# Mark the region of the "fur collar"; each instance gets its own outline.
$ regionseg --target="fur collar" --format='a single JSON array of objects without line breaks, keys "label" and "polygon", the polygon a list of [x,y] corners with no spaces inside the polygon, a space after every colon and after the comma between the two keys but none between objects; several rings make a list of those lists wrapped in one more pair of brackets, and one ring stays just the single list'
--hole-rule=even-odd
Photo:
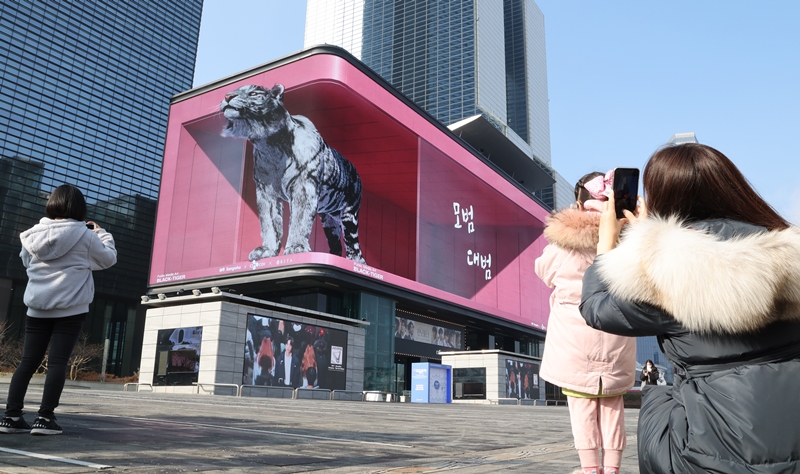
[{"label": "fur collar", "polygon": [[595,212],[588,212],[570,208],[551,215],[547,219],[547,225],[544,231],[545,238],[551,243],[568,250],[596,250],[599,237],[599,228],[600,214]]},{"label": "fur collar", "polygon": [[632,226],[624,232],[620,246],[596,260],[600,277],[607,283],[612,294],[624,299],[649,303],[665,310],[690,331],[704,333],[735,333],[752,332],[778,320],[800,320],[800,229],[794,227],[783,231],[761,232],[725,240],[716,235],[688,228],[675,218],[667,219],[650,218]]}]

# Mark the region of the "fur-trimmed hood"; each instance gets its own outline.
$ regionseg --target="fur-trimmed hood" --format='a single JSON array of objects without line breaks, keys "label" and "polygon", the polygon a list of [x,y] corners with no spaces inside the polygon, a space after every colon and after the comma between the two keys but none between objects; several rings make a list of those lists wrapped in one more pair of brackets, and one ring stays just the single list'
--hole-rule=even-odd
[{"label": "fur-trimmed hood", "polygon": [[553,214],[547,218],[544,235],[548,242],[568,250],[595,250],[599,239],[599,230],[600,214],[596,212],[590,212],[569,208]]},{"label": "fur-trimmed hood", "polygon": [[[625,230],[619,246],[596,260],[598,273],[614,296],[624,299],[649,303],[665,310],[690,331],[704,333],[739,333],[755,331],[779,320],[800,320],[800,229],[794,227],[781,231],[752,231],[752,226],[731,221],[717,221],[713,224],[693,223],[689,226],[674,218],[666,219],[648,218]],[[727,226],[729,231],[738,225],[748,229],[742,232],[720,232],[722,226]]]}]

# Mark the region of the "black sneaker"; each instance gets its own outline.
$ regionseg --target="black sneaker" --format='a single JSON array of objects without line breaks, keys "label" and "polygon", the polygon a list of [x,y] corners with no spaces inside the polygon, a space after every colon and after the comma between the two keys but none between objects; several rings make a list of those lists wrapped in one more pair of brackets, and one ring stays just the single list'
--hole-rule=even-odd
[{"label": "black sneaker", "polygon": [[54,417],[48,421],[48,420],[42,417],[37,417],[34,422],[31,428],[30,433],[33,435],[55,435],[62,434],[62,429],[55,421],[55,417]]},{"label": "black sneaker", "polygon": [[22,433],[31,431],[31,426],[26,422],[22,416],[21,416],[15,421],[8,417],[3,417],[0,423],[0,433],[12,434],[15,433]]}]

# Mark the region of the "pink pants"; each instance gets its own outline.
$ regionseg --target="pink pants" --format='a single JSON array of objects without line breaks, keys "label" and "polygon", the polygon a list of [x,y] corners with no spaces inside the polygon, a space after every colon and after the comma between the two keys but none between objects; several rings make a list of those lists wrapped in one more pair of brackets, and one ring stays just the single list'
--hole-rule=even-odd
[{"label": "pink pants", "polygon": [[624,406],[623,397],[621,396],[598,398],[583,398],[567,397],[575,446],[579,453],[582,467],[600,466],[598,448],[603,450],[603,465],[619,467],[621,460],[622,452],[626,446],[626,436],[624,422]]}]

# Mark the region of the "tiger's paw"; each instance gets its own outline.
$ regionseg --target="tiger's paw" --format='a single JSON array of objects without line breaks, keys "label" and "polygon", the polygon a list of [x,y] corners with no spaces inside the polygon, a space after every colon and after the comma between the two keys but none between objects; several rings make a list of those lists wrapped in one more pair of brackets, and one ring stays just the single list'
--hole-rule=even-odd
[{"label": "tiger's paw", "polygon": [[309,245],[295,244],[287,245],[283,252],[283,255],[311,252],[311,249]]},{"label": "tiger's paw", "polygon": [[346,258],[355,262],[363,264],[367,264],[361,253],[360,252],[358,253],[348,253]]},{"label": "tiger's paw", "polygon": [[263,246],[259,246],[251,251],[249,255],[248,260],[252,262],[264,258],[273,257],[278,254],[277,250],[272,250],[268,248]]}]

